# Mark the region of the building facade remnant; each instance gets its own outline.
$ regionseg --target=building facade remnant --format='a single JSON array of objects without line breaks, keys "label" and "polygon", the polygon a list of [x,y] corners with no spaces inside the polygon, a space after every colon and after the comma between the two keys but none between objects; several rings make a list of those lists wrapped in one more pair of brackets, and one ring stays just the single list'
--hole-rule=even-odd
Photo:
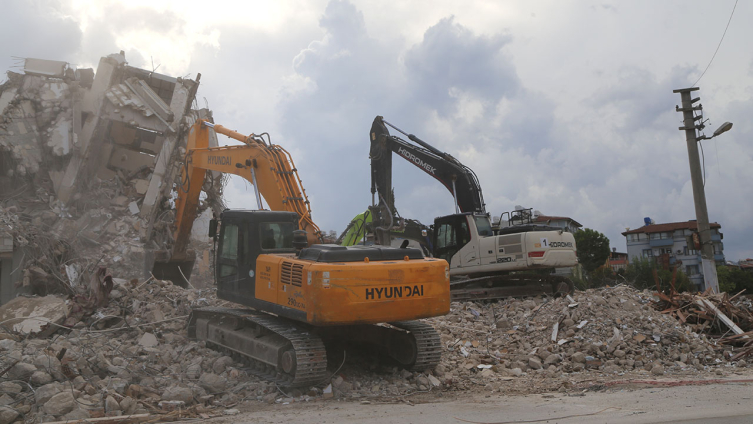
[{"label": "building facade remnant", "polygon": [[[66,273],[86,272],[94,268],[85,258],[100,258],[100,265],[122,270],[120,277],[143,277],[150,266],[150,250],[163,249],[172,242],[171,211],[172,186],[182,167],[180,150],[185,148],[188,129],[198,118],[211,120],[211,111],[191,109],[199,85],[200,74],[194,79],[174,77],[129,66],[123,51],[100,58],[97,69],[75,69],[67,62],[28,58],[23,61],[23,73],[9,71],[7,81],[0,85],[0,303],[6,302],[20,292],[29,291],[39,294],[66,290],[61,285],[72,284]],[[211,206],[215,212],[222,209],[220,176],[214,174],[201,210]]]}]

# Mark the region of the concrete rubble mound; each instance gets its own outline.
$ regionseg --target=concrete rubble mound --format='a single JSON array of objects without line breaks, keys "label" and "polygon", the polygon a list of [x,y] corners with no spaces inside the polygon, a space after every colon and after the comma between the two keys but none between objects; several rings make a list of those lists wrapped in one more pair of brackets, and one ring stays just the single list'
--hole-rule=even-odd
[{"label": "concrete rubble mound", "polygon": [[[230,306],[225,302],[216,300],[213,289],[183,289],[168,282],[150,278],[145,282],[114,279],[107,305],[75,322],[68,321],[54,327],[60,331],[51,336],[30,338],[17,330],[12,323],[28,316],[2,324],[5,332],[0,331],[0,370],[5,370],[0,383],[0,402],[26,420],[33,419],[37,422],[71,420],[126,415],[204,417],[209,413],[221,414],[245,399],[262,400],[265,395],[279,393],[277,387],[248,374],[241,363],[186,337],[185,327],[191,308],[206,306]],[[9,312],[36,302],[36,298],[18,297],[11,309],[6,305],[0,307],[0,316],[5,317]],[[67,301],[71,319],[78,304],[74,298]],[[67,309],[64,301],[60,309]]]},{"label": "concrete rubble mound", "polygon": [[[9,317],[0,334],[0,370],[6,370],[0,383],[6,408],[24,418],[47,421],[129,415],[148,417],[206,417],[220,415],[246,401],[281,403],[337,398],[367,401],[403,398],[407,395],[459,391],[522,393],[577,389],[586,381],[710,373],[746,366],[744,359],[729,363],[730,349],[716,344],[712,337],[697,333],[689,326],[655,309],[655,295],[623,286],[577,292],[570,298],[549,298],[511,299],[499,302],[455,302],[449,315],[428,320],[440,330],[444,348],[442,361],[435,369],[418,372],[404,371],[367,348],[345,347],[343,356],[333,352],[332,379],[318,386],[288,390],[253,376],[245,364],[187,338],[185,327],[189,312],[196,307],[234,305],[217,299],[213,289],[186,289],[152,278],[143,281],[114,278],[105,304],[82,313],[82,297],[69,297],[61,308],[68,310],[66,319],[55,327],[59,331],[34,337],[22,336]],[[13,310],[33,311],[21,304],[37,300],[18,297]],[[7,304],[0,311],[7,315]]]},{"label": "concrete rubble mound", "polygon": [[626,285],[610,288],[594,289],[557,299],[541,298],[523,300],[510,300],[498,303],[478,304],[469,302],[455,305],[451,314],[434,320],[438,328],[442,329],[442,341],[450,347],[451,354],[445,355],[443,364],[445,381],[472,381],[479,376],[491,382],[500,377],[519,377],[526,374],[555,377],[591,371],[604,375],[616,375],[634,372],[661,375],[665,373],[699,371],[727,364],[724,358],[724,351],[712,339],[671,317],[653,308],[654,295],[646,291],[640,292]]}]

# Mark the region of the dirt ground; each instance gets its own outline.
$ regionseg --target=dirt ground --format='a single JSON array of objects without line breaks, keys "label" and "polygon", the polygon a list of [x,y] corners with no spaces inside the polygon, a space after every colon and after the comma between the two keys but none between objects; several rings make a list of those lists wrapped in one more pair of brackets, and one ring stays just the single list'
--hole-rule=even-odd
[{"label": "dirt ground", "polygon": [[682,380],[676,379],[617,380],[604,384],[594,382],[585,388],[561,392],[526,395],[510,395],[467,393],[423,393],[383,402],[377,400],[365,401],[342,401],[332,400],[272,405],[254,403],[237,415],[213,419],[208,422],[219,424],[242,423],[379,423],[394,422],[420,424],[461,423],[466,422],[496,424],[527,423],[673,423],[703,422],[744,423],[753,422],[753,390],[753,371],[742,371],[717,380],[705,379]]}]

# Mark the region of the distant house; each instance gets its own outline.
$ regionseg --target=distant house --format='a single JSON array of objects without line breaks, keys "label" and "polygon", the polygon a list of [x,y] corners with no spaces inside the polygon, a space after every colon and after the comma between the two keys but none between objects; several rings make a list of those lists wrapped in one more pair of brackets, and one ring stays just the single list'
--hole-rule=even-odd
[{"label": "distant house", "polygon": [[629,258],[627,253],[617,252],[616,248],[612,248],[609,258],[607,260],[607,265],[612,268],[612,270],[616,272],[620,270],[625,270],[629,262]]},{"label": "distant house", "polygon": [[738,265],[741,270],[748,272],[752,272],[753,274],[753,259],[747,258],[748,259],[738,261],[737,267]]},{"label": "distant house", "polygon": [[[697,223],[694,219],[690,221],[644,225],[643,227],[623,232],[622,235],[626,237],[627,252],[630,262],[644,258],[657,261],[667,266],[679,265],[698,289],[703,289],[704,285],[701,262],[701,253],[693,239],[698,237]],[[723,235],[720,231],[721,225],[717,223],[710,223],[711,237],[714,249],[714,258],[717,263],[724,264],[723,245],[722,241]],[[687,242],[691,237],[691,244]]]},{"label": "distant house", "polygon": [[579,230],[582,226],[581,224],[571,218],[562,216],[551,216],[539,214],[537,216],[534,211],[534,222],[540,224],[544,224],[556,227],[563,228],[566,232],[574,233]]}]

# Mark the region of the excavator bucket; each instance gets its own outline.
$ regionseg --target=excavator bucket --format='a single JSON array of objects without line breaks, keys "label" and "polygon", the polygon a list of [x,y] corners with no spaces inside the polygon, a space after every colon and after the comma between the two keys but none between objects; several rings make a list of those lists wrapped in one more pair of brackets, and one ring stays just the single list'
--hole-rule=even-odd
[{"label": "excavator bucket", "polygon": [[189,251],[187,257],[192,259],[178,260],[169,257],[169,252],[165,251],[154,251],[154,260],[151,273],[157,279],[170,281],[174,284],[184,288],[188,287],[190,278],[195,262],[195,252]]}]

